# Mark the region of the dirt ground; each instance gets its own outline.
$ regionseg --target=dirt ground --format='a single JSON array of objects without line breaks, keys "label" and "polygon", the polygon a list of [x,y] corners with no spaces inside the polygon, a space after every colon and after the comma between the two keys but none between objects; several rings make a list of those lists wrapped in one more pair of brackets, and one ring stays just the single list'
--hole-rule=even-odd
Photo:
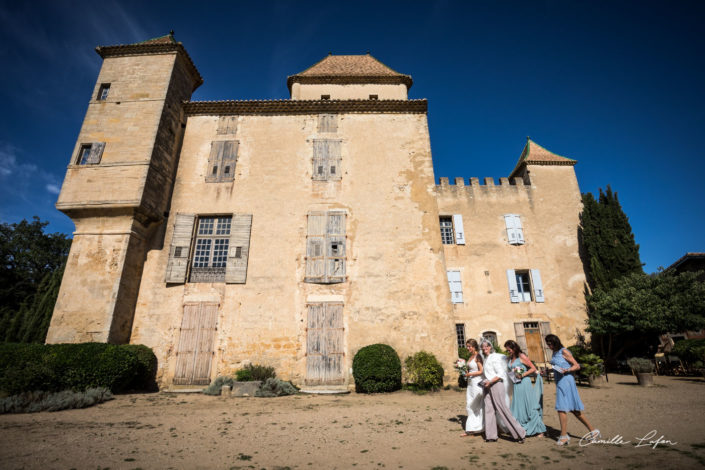
[{"label": "dirt ground", "polygon": [[654,388],[639,387],[633,376],[611,375],[609,383],[600,389],[580,387],[588,419],[602,431],[604,442],[582,447],[578,443],[585,429],[571,416],[568,427],[573,438],[567,447],[557,447],[554,440],[558,433],[558,418],[554,409],[555,385],[545,384],[545,420],[550,438],[530,438],[522,445],[503,437],[496,443],[485,443],[481,437],[459,438],[465,413],[465,391],[449,390],[421,395],[405,391],[379,395],[303,395],[275,398],[225,398],[200,395],[166,393],[118,396],[115,400],[88,409],[0,416],[0,468],[7,469],[168,469],[246,469],[320,469],[386,469],[545,468],[705,468],[705,379],[697,378],[656,377]]}]

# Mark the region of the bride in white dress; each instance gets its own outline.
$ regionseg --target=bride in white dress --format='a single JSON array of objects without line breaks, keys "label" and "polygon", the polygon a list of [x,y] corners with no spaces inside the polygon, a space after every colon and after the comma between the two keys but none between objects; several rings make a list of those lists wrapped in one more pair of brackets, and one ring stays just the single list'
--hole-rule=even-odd
[{"label": "bride in white dress", "polygon": [[478,343],[473,339],[467,339],[466,346],[471,355],[467,362],[469,370],[465,376],[467,380],[466,403],[466,407],[468,416],[465,427],[465,433],[461,434],[462,437],[482,433],[484,428],[483,421],[484,417],[483,408],[483,388],[478,384],[482,381],[483,369],[482,356],[478,354],[479,348]]}]

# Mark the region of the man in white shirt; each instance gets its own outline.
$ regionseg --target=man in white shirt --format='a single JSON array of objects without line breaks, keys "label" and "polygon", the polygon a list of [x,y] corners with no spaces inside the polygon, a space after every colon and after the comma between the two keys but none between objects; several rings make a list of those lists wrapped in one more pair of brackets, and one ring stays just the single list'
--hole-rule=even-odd
[{"label": "man in white shirt", "polygon": [[483,380],[484,394],[485,440],[489,442],[494,442],[498,439],[497,422],[498,417],[506,426],[512,437],[519,442],[523,444],[526,432],[512,415],[509,409],[509,398],[506,387],[512,387],[508,374],[508,369],[506,356],[494,352],[492,344],[485,338],[481,344],[481,349],[484,355],[484,362],[483,369],[485,380]]}]

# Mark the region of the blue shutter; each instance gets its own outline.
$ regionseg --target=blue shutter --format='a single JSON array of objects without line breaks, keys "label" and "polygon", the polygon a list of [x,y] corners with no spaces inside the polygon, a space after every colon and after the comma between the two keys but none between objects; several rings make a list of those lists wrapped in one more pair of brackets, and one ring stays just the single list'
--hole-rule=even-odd
[{"label": "blue shutter", "polygon": [[518,303],[520,300],[516,278],[515,271],[510,269],[506,271],[507,275],[510,299],[512,303]]},{"label": "blue shutter", "polygon": [[461,245],[465,245],[465,241],[463,224],[462,215],[460,214],[453,214],[453,220],[454,230],[455,232],[456,244]]},{"label": "blue shutter", "polygon": [[448,270],[447,275],[449,287],[451,294],[451,299],[452,303],[463,303],[462,288],[462,284],[460,275],[460,271],[452,270]]},{"label": "blue shutter", "polygon": [[532,285],[534,293],[535,301],[538,302],[545,302],[544,296],[544,292],[541,277],[538,269],[531,269]]}]

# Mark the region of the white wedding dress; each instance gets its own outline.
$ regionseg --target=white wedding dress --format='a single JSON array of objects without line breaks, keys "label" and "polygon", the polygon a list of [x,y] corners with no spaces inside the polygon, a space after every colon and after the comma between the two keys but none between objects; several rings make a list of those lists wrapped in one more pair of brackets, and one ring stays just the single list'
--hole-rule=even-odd
[{"label": "white wedding dress", "polygon": [[[465,432],[472,433],[482,432],[484,428],[483,419],[484,421],[483,404],[483,388],[478,384],[482,381],[482,376],[477,376],[469,377],[466,394],[466,407],[468,416],[465,427]],[[469,372],[476,372],[479,370],[475,359],[468,362]]]}]

